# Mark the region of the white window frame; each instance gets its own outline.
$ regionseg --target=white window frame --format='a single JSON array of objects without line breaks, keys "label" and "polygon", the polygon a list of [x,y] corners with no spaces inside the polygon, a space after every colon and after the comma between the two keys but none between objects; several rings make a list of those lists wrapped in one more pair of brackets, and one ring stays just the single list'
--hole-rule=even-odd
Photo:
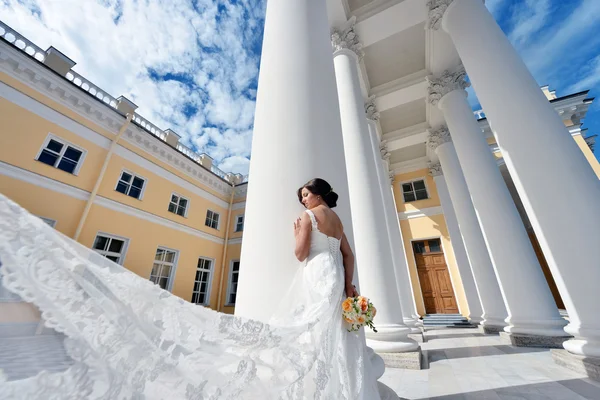
[{"label": "white window frame", "polygon": [[[148,179],[143,176],[142,176],[127,169],[122,169],[120,173],[119,174],[116,185],[115,184],[114,190],[121,194],[136,200],[143,200],[144,194],[148,183]],[[141,189],[140,193],[140,197],[138,198],[131,196],[127,193],[123,193],[116,190],[121,180],[122,175],[124,172],[128,174],[132,175],[132,181],[130,184],[130,188],[131,188],[133,181],[134,178],[139,178],[145,181]]]},{"label": "white window frame", "polygon": [[[234,232],[243,232],[244,228],[245,218],[245,214],[240,214],[236,216],[236,220],[235,225]],[[241,217],[242,221],[241,220],[242,229],[238,230],[237,228],[240,222],[239,223]]]},{"label": "white window frame", "polygon": [[[221,221],[221,217],[220,213],[217,212],[210,209],[207,209],[207,212],[205,218],[205,226],[206,226],[212,229],[220,230]],[[208,212],[212,212],[214,214],[218,215],[217,227],[215,228],[214,228],[211,226],[206,224],[206,218],[208,218]]]},{"label": "white window frame", "polygon": [[129,244],[130,239],[128,238],[104,232],[98,231],[92,243],[92,250],[95,251],[103,256],[107,254],[110,255],[119,254],[117,253],[112,253],[96,249],[93,247],[96,240],[98,236],[102,236],[106,237],[110,239],[114,239],[124,241],[124,243],[118,264],[123,266]]},{"label": "white window frame", "polygon": [[[232,260],[230,263],[229,274],[228,281],[227,296],[225,304],[227,306],[235,306],[235,303],[232,303],[228,300],[230,299],[230,295],[233,294],[232,288],[233,282],[232,278],[234,273],[233,268],[233,264],[237,262],[241,267],[240,260]],[[236,272],[238,275],[238,285],[239,283],[239,273],[240,269],[238,266],[238,271]],[[237,294],[237,290],[236,288],[236,293],[234,294]]]},{"label": "white window frame", "polygon": [[[83,148],[61,138],[49,132],[37,154],[35,160],[43,164],[54,168],[66,173],[70,173],[69,172],[58,169],[58,165],[62,159],[68,146],[82,152],[81,156],[75,168],[71,174],[77,176],[84,161],[88,151]],[[51,140],[61,143],[63,146],[55,164],[56,165],[50,166],[50,165],[38,160],[42,153],[47,147]]]},{"label": "white window frame", "polygon": [[[201,259],[206,260],[210,262],[210,268],[209,279],[207,283],[207,290],[205,299],[205,303],[192,303],[195,304],[200,305],[208,307],[210,306],[210,300],[212,288],[212,284],[214,277],[214,272],[215,260],[212,258],[199,256],[198,261]],[[194,291],[192,287],[192,301],[193,299]],[[199,271],[198,270],[198,266],[197,264],[195,272]],[[196,281],[194,276],[194,286]]]},{"label": "white window frame", "polygon": [[[172,265],[170,274],[168,278],[167,286],[164,290],[171,292],[173,285],[179,258],[179,250],[173,249],[163,246],[158,246],[155,252],[155,256],[153,260],[153,264],[157,262],[156,257],[156,252],[159,250],[167,251],[175,253]],[[149,280],[152,275],[152,271],[151,269]],[[154,283],[157,285],[159,283]],[[160,262],[163,263],[167,262]]]},{"label": "white window frame", "polygon": [[[430,192],[430,190],[428,186],[426,177],[418,177],[416,178],[399,182],[399,190],[402,197],[402,202],[406,204],[413,203],[418,201],[422,201],[426,200],[431,199]],[[406,201],[404,196],[404,192],[402,186],[403,184],[412,183],[416,182],[417,181],[423,181],[427,194],[427,198],[418,200],[416,198],[416,193],[415,196],[415,200],[411,201]],[[413,194],[414,192],[414,184],[413,186]]]},{"label": "white window frame", "polygon": [[40,216],[37,217],[39,218],[43,221],[48,225],[53,228],[55,228],[57,221],[53,219]]},{"label": "white window frame", "polygon": [[[166,210],[178,216],[183,216],[181,217],[187,218],[188,212],[190,206],[190,202],[189,198],[186,197],[179,194],[175,192],[172,192],[171,196],[169,198],[169,203],[168,208],[171,204],[175,204],[172,201],[172,196],[176,196],[180,199],[182,199],[186,200],[187,204],[185,208],[184,213],[183,215],[180,215],[175,212],[169,211],[169,209]],[[177,203],[177,207],[179,206]]]}]

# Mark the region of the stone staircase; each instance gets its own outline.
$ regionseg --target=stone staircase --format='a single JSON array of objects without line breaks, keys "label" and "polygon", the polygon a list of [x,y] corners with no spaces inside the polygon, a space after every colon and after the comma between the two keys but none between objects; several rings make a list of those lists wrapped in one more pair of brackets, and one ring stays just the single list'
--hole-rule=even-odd
[{"label": "stone staircase", "polygon": [[423,316],[423,327],[428,328],[452,327],[454,328],[469,327],[475,326],[469,322],[467,318],[466,318],[460,314],[427,314]]}]

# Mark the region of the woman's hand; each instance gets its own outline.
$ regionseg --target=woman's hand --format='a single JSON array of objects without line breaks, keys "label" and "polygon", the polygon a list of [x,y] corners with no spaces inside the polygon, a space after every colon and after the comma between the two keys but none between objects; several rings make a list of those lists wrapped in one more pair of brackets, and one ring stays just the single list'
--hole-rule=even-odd
[{"label": "woman's hand", "polygon": [[297,219],[294,223],[294,236],[297,237],[300,232],[301,226],[301,218],[297,218]]},{"label": "woman's hand", "polygon": [[355,286],[350,283],[351,284],[346,284],[345,289],[347,297],[355,297],[359,296],[359,294]]}]

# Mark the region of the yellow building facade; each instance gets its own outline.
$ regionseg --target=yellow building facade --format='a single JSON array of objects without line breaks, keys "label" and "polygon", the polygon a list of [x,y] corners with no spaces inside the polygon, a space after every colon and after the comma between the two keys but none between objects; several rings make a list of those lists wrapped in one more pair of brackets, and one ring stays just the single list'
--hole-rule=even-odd
[{"label": "yellow building facade", "polygon": [[[229,313],[234,311],[243,230],[246,187],[243,176],[224,173],[213,166],[209,155],[195,153],[180,142],[177,134],[170,130],[163,131],[136,113],[134,104],[124,97],[114,98],[71,70],[75,63],[53,48],[44,51],[20,37],[25,46],[21,48],[6,40],[0,42],[0,192],[17,202],[65,235],[100,253],[187,301]],[[442,312],[469,315],[469,308],[436,185],[428,169],[421,166],[397,171],[392,182],[397,209],[405,250],[417,312],[422,315],[430,312],[431,292],[420,276],[424,254],[438,255],[440,268],[445,268],[436,284],[446,292]],[[576,112],[562,119],[599,178],[600,165],[582,136],[582,131],[576,129],[582,116]],[[549,101],[573,108],[591,101],[582,93],[561,98],[543,87]],[[489,128],[488,143],[502,166],[502,155]],[[479,119],[482,130],[486,132],[485,118]],[[543,255],[538,251],[538,257],[544,267]]]}]

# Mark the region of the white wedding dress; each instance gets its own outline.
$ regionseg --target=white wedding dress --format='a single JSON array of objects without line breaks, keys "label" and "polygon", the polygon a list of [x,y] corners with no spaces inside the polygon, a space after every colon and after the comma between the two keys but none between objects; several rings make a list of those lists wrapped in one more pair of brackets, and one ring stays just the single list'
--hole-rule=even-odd
[{"label": "white wedding dress", "polygon": [[[312,221],[311,248],[306,263],[299,264],[298,276],[269,324],[221,313],[186,302],[52,229],[42,221],[0,194],[0,271],[4,288],[25,302],[35,305],[40,310],[45,328],[36,332],[53,336],[44,346],[26,346],[29,376],[23,376],[23,360],[19,360],[21,374],[11,368],[11,357],[0,357],[0,399],[283,399],[379,400],[376,378],[369,376],[370,366],[364,343],[357,334],[348,332],[341,318],[341,303],[344,297],[344,273],[339,240],[320,233],[313,213],[308,211]],[[18,349],[31,338],[19,333],[18,323],[14,323],[14,334],[10,335],[11,308],[0,302],[0,324],[5,337],[0,338],[5,348]],[[53,355],[59,358],[56,362],[48,361]]]}]

